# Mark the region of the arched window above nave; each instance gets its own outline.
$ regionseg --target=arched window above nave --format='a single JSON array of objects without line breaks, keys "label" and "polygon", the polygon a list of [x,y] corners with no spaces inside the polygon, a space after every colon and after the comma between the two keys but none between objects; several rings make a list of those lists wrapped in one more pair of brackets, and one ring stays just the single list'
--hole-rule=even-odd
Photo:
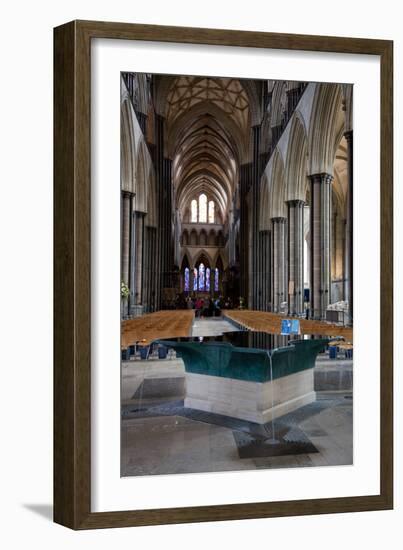
[{"label": "arched window above nave", "polygon": [[191,200],[190,206],[190,210],[191,214],[190,219],[191,223],[207,223],[212,224],[216,223],[215,202],[212,200],[208,200],[206,193],[201,193],[198,197]]}]

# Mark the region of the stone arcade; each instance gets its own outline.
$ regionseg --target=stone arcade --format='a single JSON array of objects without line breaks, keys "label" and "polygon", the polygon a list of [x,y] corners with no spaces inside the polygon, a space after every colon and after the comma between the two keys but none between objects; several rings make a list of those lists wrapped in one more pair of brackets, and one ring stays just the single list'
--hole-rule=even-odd
[{"label": "stone arcade", "polygon": [[[297,368],[272,379],[250,380],[232,374],[206,376],[189,370],[174,352],[161,346],[163,338],[212,337],[244,328],[276,334],[277,321],[284,316],[299,318],[305,334],[334,337],[343,334],[352,346],[353,304],[353,170],[352,85],[343,84],[241,79],[225,77],[181,76],[121,73],[121,230],[122,330],[122,475],[175,473],[352,463],[352,360],[340,352],[335,361],[322,352],[307,370]],[[265,344],[267,335],[255,333],[256,349],[275,349]],[[277,419],[276,445],[268,443],[274,436],[271,419]]]},{"label": "stone arcade", "polygon": [[131,316],[171,307],[178,293],[189,292],[226,296],[237,307],[240,296],[248,309],[303,314],[308,308],[310,317],[324,320],[329,304],[343,301],[349,304],[346,321],[352,323],[352,90],[352,86],[344,85],[181,76],[163,76],[129,73],[122,76],[121,119],[122,167],[122,279],[131,291],[123,313]]}]

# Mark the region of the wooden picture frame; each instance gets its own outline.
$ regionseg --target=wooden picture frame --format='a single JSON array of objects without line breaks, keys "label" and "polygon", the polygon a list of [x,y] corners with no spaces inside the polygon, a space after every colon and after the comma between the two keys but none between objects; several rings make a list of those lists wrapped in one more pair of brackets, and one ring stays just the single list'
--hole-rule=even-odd
[{"label": "wooden picture frame", "polygon": [[[315,514],[391,509],[393,505],[393,204],[393,42],[381,40],[283,34],[86,21],[73,21],[54,29],[54,294],[54,521],[73,529],[102,528]],[[90,230],[91,208],[90,179],[90,122],[91,40],[95,38],[103,38],[249,47],[288,50],[362,54],[380,56],[381,76],[381,205],[381,276],[380,283],[381,301],[380,338],[382,354],[381,375],[381,398],[380,493],[368,496],[347,497],[158,509],[117,511],[92,513],[90,498],[91,463],[90,364],[91,351]]]}]

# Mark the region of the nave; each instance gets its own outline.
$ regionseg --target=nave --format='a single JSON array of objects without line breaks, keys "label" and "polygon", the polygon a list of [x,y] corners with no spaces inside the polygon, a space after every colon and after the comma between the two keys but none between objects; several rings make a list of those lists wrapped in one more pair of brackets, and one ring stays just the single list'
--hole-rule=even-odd
[{"label": "nave", "polygon": [[353,222],[352,218],[353,152],[353,87],[347,84],[123,73],[121,81],[121,231],[122,319],[167,309],[214,308],[218,301],[220,309],[247,309],[342,323],[349,326],[353,325]]}]

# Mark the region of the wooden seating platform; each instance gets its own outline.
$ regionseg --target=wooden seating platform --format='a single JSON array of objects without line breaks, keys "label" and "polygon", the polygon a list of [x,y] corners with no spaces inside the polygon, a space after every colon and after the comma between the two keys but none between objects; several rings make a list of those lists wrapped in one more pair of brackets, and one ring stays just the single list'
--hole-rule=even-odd
[{"label": "wooden seating platform", "polygon": [[[252,310],[225,310],[222,314],[236,323],[250,330],[267,332],[277,334],[281,334],[281,323],[282,319],[290,319],[286,315],[282,315],[269,312],[265,312]],[[323,321],[300,319],[301,334],[306,334],[336,337],[341,336],[345,338],[346,343],[353,343],[353,331],[352,327],[346,327],[333,324]]]},{"label": "wooden seating platform", "polygon": [[130,345],[140,341],[144,346],[158,338],[165,338],[185,336],[189,336],[191,331],[194,315],[194,310],[163,310],[145,315],[129,320],[122,321],[121,328],[121,345],[122,349],[126,349]]}]

